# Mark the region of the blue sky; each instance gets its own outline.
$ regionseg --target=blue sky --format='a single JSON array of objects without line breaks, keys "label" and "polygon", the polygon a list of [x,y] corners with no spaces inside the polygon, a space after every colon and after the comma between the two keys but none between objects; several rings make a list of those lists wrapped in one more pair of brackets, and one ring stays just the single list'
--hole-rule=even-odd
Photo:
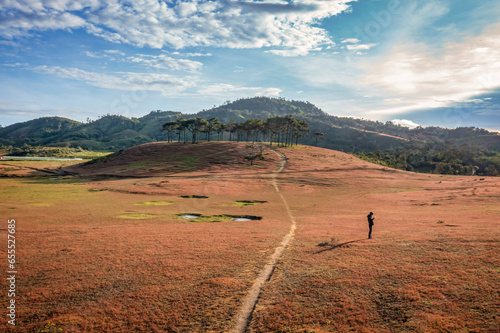
[{"label": "blue sky", "polygon": [[194,113],[238,98],[264,96],[310,101],[329,114],[400,123],[410,126],[438,126],[447,127],[474,126],[500,131],[500,5],[499,1],[413,0],[406,1],[350,0],[331,1],[319,0],[176,1],[142,0],[131,1],[71,0],[2,0],[0,10],[0,121],[3,126],[44,116],[60,116],[82,121],[108,114],[120,114],[130,117],[139,117],[158,109]]}]

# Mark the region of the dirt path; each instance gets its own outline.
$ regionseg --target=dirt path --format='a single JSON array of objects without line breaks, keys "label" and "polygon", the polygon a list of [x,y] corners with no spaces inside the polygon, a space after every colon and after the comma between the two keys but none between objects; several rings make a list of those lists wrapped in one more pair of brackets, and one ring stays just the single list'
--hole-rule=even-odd
[{"label": "dirt path", "polygon": [[278,260],[293,236],[296,228],[296,222],[292,214],[289,206],[284,196],[280,191],[277,180],[277,175],[282,172],[286,165],[286,156],[282,153],[273,149],[273,151],[281,158],[277,166],[273,171],[271,175],[271,183],[280,197],[286,210],[291,222],[290,232],[283,238],[281,245],[276,248],[268,263],[264,266],[244,300],[242,305],[235,317],[235,327],[229,332],[234,333],[244,333],[247,329],[252,317],[253,311],[258,300],[262,286],[270,279],[277,261]]}]

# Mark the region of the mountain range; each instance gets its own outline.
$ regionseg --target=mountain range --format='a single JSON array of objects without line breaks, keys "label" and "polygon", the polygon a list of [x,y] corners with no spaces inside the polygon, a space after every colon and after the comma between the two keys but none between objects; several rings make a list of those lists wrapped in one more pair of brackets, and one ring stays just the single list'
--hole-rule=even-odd
[{"label": "mountain range", "polygon": [[[308,122],[310,126],[310,135],[302,139],[302,143],[313,145],[317,144],[323,147],[350,152],[390,151],[404,148],[411,142],[424,143],[434,150],[444,145],[449,146],[474,145],[481,148],[500,152],[500,137],[497,133],[472,127],[451,129],[432,127],[410,129],[390,122],[384,123],[376,121],[329,115],[310,102],[291,101],[280,98],[256,97],[240,99],[232,102],[228,101],[222,105],[193,114],[183,114],[179,112],[155,110],[140,118],[129,118],[119,115],[105,115],[96,120],[85,123],[61,117],[45,117],[0,128],[0,145],[19,147],[26,144],[32,146],[78,147],[94,150],[119,150],[143,143],[166,140],[166,133],[161,129],[164,123],[182,118],[202,117],[206,119],[217,117],[223,124],[233,120],[239,123],[252,118],[265,119],[275,116],[283,116],[290,115]],[[318,132],[324,133],[324,140],[317,141],[312,135]]]}]

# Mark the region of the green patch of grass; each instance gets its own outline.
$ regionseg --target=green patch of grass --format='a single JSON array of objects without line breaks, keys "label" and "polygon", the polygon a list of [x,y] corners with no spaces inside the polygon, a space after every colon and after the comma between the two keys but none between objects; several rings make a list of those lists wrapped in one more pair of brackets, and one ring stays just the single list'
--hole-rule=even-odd
[{"label": "green patch of grass", "polygon": [[200,161],[199,157],[195,156],[184,156],[183,160],[177,162],[177,166],[189,169],[193,169],[197,167]]},{"label": "green patch of grass", "polygon": [[3,179],[0,182],[0,197],[8,199],[8,201],[24,204],[32,202],[38,202],[42,197],[45,203],[60,204],[68,200],[73,200],[76,198],[86,197],[88,191],[85,187],[78,184],[61,184],[46,178],[33,180]]},{"label": "green patch of grass", "polygon": [[173,164],[177,167],[183,168],[186,169],[194,169],[198,166],[200,162],[200,158],[197,156],[188,155],[180,153],[174,153],[176,154],[171,154],[164,157],[163,160],[165,162],[173,162]]},{"label": "green patch of grass", "polygon": [[93,164],[99,162],[106,163],[110,158],[121,155],[123,153],[123,149],[113,153],[103,153],[99,156],[94,157],[94,158],[86,163],[87,165],[89,164]]},{"label": "green patch of grass", "polygon": [[56,333],[63,332],[63,328],[59,327],[53,323],[49,321],[42,327],[37,330],[37,333]]},{"label": "green patch of grass", "polygon": [[132,163],[125,166],[125,167],[127,170],[134,169],[145,169],[149,167],[150,163],[147,162],[149,161],[139,161],[141,162]]},{"label": "green patch of grass", "polygon": [[48,207],[53,205],[49,203],[32,203],[28,205],[31,205],[29,206],[40,207]]},{"label": "green patch of grass", "polygon": [[295,144],[291,145],[280,145],[279,148],[292,149],[303,149],[307,147],[310,147],[308,146],[307,146],[300,144],[297,145]]},{"label": "green patch of grass", "polygon": [[148,206],[154,206],[169,205],[175,203],[171,201],[147,201],[145,202],[135,203],[135,205]]},{"label": "green patch of grass", "polygon": [[118,216],[119,218],[128,219],[148,219],[158,217],[158,215],[157,214],[143,213],[126,213]]},{"label": "green patch of grass", "polygon": [[7,150],[6,153],[8,155],[26,157],[44,157],[67,158],[71,158],[92,159],[102,157],[111,153],[107,151],[92,151],[84,149],[80,147],[76,148],[50,147],[34,147],[27,145],[21,148],[12,148]]},{"label": "green patch of grass", "polygon": [[44,184],[42,185],[49,184],[75,184],[84,183],[88,181],[86,180],[81,178],[71,177],[42,177],[44,178],[39,178],[35,180],[30,180],[26,181],[27,183],[36,184]]}]

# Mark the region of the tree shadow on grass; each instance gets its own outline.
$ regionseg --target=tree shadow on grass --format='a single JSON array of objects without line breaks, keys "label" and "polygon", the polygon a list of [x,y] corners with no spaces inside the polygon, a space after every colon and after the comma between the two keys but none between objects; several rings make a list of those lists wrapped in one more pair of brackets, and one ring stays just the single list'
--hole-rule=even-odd
[{"label": "tree shadow on grass", "polygon": [[341,248],[347,245],[358,242],[364,241],[366,239],[357,239],[359,240],[355,240],[342,243],[337,243],[323,242],[318,244],[317,246],[319,247],[323,247],[324,248],[320,250],[313,253],[315,254],[318,254],[323,252],[330,251],[335,250],[333,249]]}]

